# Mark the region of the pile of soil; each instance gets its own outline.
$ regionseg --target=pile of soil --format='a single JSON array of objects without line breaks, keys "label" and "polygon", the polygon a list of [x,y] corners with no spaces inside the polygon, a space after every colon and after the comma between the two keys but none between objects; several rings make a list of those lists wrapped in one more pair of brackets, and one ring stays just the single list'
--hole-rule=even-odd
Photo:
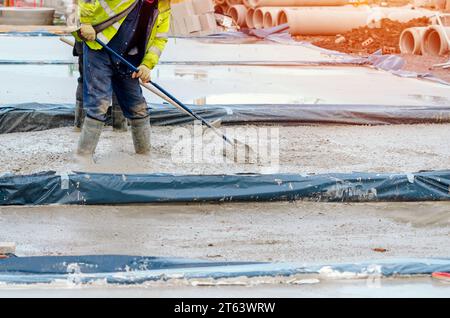
[{"label": "pile of soil", "polygon": [[[381,22],[381,28],[377,28],[361,27],[336,36],[298,36],[294,39],[301,41],[306,41],[323,48],[359,56],[368,56],[382,48],[384,54],[400,54],[399,39],[402,32],[407,28],[427,26],[431,24],[428,18],[424,17],[411,20],[405,23],[384,19]],[[417,72],[423,74],[429,73],[445,81],[450,83],[450,73],[448,69],[434,68],[433,65],[443,63],[449,61],[450,55],[438,56],[429,56],[405,54],[401,54],[406,63],[403,70]],[[368,40],[368,46],[362,43]],[[447,25],[448,21],[443,23]]]},{"label": "pile of soil", "polygon": [[[400,35],[404,29],[412,27],[418,27],[431,25],[429,19],[425,17],[411,20],[409,22],[403,23],[386,19],[381,20],[381,27],[377,28],[361,27],[337,36],[320,37],[312,40],[312,43],[317,46],[346,53],[350,53],[362,55],[371,54],[380,49],[383,49],[387,54],[400,53],[399,44]],[[300,40],[306,40],[303,38],[297,38]]]}]

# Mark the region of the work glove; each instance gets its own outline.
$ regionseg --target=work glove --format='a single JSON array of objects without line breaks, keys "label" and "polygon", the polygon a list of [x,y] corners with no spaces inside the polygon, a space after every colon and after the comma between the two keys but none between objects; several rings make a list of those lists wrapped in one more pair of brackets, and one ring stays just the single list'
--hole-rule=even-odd
[{"label": "work glove", "polygon": [[81,36],[84,40],[91,41],[95,41],[96,37],[96,32],[92,26],[93,25],[87,24],[81,24],[80,32]]},{"label": "work glove", "polygon": [[133,72],[132,77],[133,78],[140,78],[143,83],[146,83],[150,81],[150,77],[151,69],[144,65],[140,65],[138,68],[138,72]]}]

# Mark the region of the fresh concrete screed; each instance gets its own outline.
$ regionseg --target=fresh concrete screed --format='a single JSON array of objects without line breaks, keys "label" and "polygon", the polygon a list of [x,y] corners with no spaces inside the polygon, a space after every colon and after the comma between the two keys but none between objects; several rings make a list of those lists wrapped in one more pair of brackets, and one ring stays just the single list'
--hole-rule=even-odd
[{"label": "fresh concrete screed", "polygon": [[[222,129],[243,129],[252,132],[256,129],[277,130],[279,138],[279,170],[272,172],[297,173],[364,172],[408,173],[423,170],[449,169],[450,165],[450,146],[446,137],[450,135],[450,124],[436,125],[347,126],[293,126],[289,127],[273,126],[227,126]],[[109,127],[104,128],[94,157],[96,164],[92,166],[79,165],[74,160],[74,154],[79,134],[69,127],[37,132],[4,134],[0,135],[0,173],[26,174],[48,170],[55,170],[59,172],[78,171],[117,173],[155,173],[200,174],[260,173],[265,171],[266,166],[238,163],[204,163],[174,162],[172,156],[173,147],[179,142],[179,132],[186,133],[187,137],[195,135],[193,125],[163,127],[153,126],[151,133],[151,155],[147,157],[135,155],[130,132],[123,133],[115,132]],[[218,139],[209,140],[205,137],[203,145],[205,149]],[[242,134],[237,136],[245,141]],[[261,144],[267,139],[261,138]],[[269,144],[273,139],[268,139]]]},{"label": "fresh concrete screed", "polygon": [[[0,240],[17,242],[17,255],[127,254],[201,258],[215,260],[292,261],[308,263],[340,262],[399,257],[448,257],[450,253],[450,204],[446,202],[348,204],[344,203],[279,202],[274,203],[113,206],[70,206],[0,207]],[[430,106],[449,106],[449,91],[447,86],[429,82],[402,78],[368,68],[346,67],[274,67],[193,65],[213,61],[250,61],[256,57],[263,62],[274,60],[294,61],[300,57],[306,62],[314,63],[339,57],[331,57],[310,48],[262,44],[248,45],[211,43],[177,39],[171,41],[164,55],[167,63],[155,69],[154,80],[186,102],[201,102],[211,105],[218,103],[324,103]],[[449,125],[397,125],[372,127],[336,126],[265,127],[279,130],[279,172],[302,173],[350,172],[411,172],[430,169],[448,169],[450,165]],[[101,137],[93,166],[81,166],[72,160],[79,134],[70,128],[62,128],[46,131],[0,135],[0,174],[8,172],[24,174],[47,170],[66,172],[72,170],[117,173],[146,173],[211,174],[253,172],[265,172],[264,166],[239,164],[173,163],[171,154],[176,138],[172,133],[177,127],[152,127],[152,155],[146,158],[134,154],[130,133],[117,133],[106,127]],[[9,75],[1,78],[0,93],[3,103],[39,102],[44,103],[73,103],[77,73],[70,65],[1,65],[0,69]],[[56,60],[73,60],[68,49],[55,38],[18,38],[6,37],[0,43],[0,58],[40,62],[51,56]],[[174,290],[165,290],[160,287],[161,295],[176,295]],[[285,289],[275,295],[295,295],[294,291]],[[243,290],[227,289],[233,295],[242,295]],[[308,295],[325,295],[326,291],[321,289]],[[334,296],[336,285],[327,290]],[[271,295],[259,287],[260,295]],[[376,248],[386,249],[385,253],[375,252]],[[220,295],[224,295],[224,290],[213,290]],[[179,55],[180,50],[193,56]],[[27,90],[14,84],[19,81]],[[408,288],[401,287],[403,296]],[[147,96],[152,103],[154,96]]]},{"label": "fresh concrete screed", "polygon": [[[444,257],[450,255],[450,204],[446,202],[349,204],[343,203],[280,202],[273,203],[125,206],[78,206],[0,207],[1,241],[15,241],[18,255],[98,254],[113,253],[166,256],[197,257],[215,260],[248,260],[271,261],[326,262],[354,261],[388,257]],[[280,127],[280,172],[341,172],[362,171],[385,172],[412,172],[424,169],[444,169],[450,167],[450,147],[445,137],[450,135],[450,125],[398,125],[394,126],[361,127],[357,126]],[[73,152],[78,136],[70,127],[38,132],[5,134],[0,136],[0,173],[11,172],[22,174],[52,169],[59,171],[82,170],[123,173],[150,173],[155,172],[203,174],[245,172],[261,172],[258,165],[232,164],[177,164],[171,161],[172,130],[176,127],[152,127],[152,155],[147,158],[133,154],[130,133],[117,133],[105,128],[95,158],[98,164],[88,167],[82,167],[73,162]],[[375,247],[387,249],[385,253],[374,252]]]},{"label": "fresh concrete screed", "polygon": [[[130,206],[82,206],[0,207],[1,241],[16,241],[18,255],[124,254],[198,258],[214,260],[291,261],[303,263],[318,263],[341,262],[400,257],[444,257],[450,255],[449,233],[450,225],[449,215],[450,203],[403,203],[339,204],[302,202],[292,203],[270,203]],[[385,253],[374,252],[376,248],[387,249]]]},{"label": "fresh concrete screed", "polygon": [[[166,205],[0,207],[0,241],[16,242],[18,256],[35,255],[126,254],[197,258],[215,260],[292,261],[302,263],[335,263],[387,258],[416,257],[445,257],[450,255],[450,202],[380,203],[348,203],[274,202],[268,203],[187,204]],[[410,172],[429,167],[433,169],[443,169],[449,166],[450,151],[443,136],[450,134],[450,125],[416,125],[412,126],[351,127],[280,127],[280,171],[289,172],[399,171]],[[209,173],[260,172],[260,166],[237,164],[220,165],[202,164],[173,164],[170,155],[171,141],[169,127],[152,127],[152,155],[146,159],[133,153],[130,134],[112,132],[108,127],[104,132],[95,157],[97,164],[89,167],[80,166],[71,159],[78,134],[69,127],[39,132],[0,135],[0,155],[2,159],[0,172],[29,173],[51,169],[65,171],[73,169],[121,173],[156,172],[181,173]],[[297,297],[322,296],[373,296],[382,291],[384,296],[395,296],[406,288],[411,296],[444,296],[447,290],[438,282],[411,280],[382,280],[382,289],[368,288],[365,281],[351,281],[340,285],[320,278],[321,283],[311,286],[293,286],[282,279],[261,278],[256,282],[240,277],[235,287],[197,288],[197,281],[159,283],[130,288],[96,285],[81,289],[67,282],[62,285],[23,287],[0,287],[0,295],[10,296],[19,293],[23,296],[134,296],[141,297],[188,296],[195,297],[226,296]],[[376,249],[387,250],[380,253]]]}]

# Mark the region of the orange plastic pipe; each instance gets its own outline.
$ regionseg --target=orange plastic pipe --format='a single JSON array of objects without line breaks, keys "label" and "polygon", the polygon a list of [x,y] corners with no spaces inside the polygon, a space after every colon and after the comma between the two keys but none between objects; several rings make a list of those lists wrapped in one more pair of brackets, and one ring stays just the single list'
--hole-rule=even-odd
[{"label": "orange plastic pipe", "polygon": [[278,17],[278,23],[279,25],[287,23],[289,26],[289,32],[293,35],[334,35],[352,30],[352,29],[367,25],[369,21],[370,11],[362,10],[345,10],[323,9],[292,10],[286,9],[281,11]]},{"label": "orange plastic pipe", "polygon": [[246,26],[246,22],[247,8],[243,5],[234,5],[229,8],[228,13],[237,25],[244,27]]},{"label": "orange plastic pipe", "polygon": [[252,7],[275,6],[338,6],[348,4],[350,0],[247,0],[248,4]]}]

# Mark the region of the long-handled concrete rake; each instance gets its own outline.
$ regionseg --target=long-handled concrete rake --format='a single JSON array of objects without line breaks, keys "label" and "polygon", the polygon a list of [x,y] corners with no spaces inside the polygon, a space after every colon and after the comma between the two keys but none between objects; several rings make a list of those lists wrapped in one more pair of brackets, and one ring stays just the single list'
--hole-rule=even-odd
[{"label": "long-handled concrete rake", "polygon": [[[232,159],[236,160],[236,151],[239,146],[244,147],[245,151],[245,160],[247,163],[249,158],[255,158],[253,149],[248,145],[234,138],[230,138],[216,128],[216,126],[220,125],[220,120],[210,123],[194,112],[159,85],[153,82],[145,83],[140,82],[141,86],[142,86],[169,103],[176,108],[197,120],[201,121],[203,125],[210,129],[218,136],[224,140],[228,144],[232,146],[234,154]],[[140,71],[132,64],[97,38],[96,42],[100,44],[103,48],[116,57],[134,72]],[[74,46],[72,42],[62,37],[61,36],[60,40],[72,46]]]}]

